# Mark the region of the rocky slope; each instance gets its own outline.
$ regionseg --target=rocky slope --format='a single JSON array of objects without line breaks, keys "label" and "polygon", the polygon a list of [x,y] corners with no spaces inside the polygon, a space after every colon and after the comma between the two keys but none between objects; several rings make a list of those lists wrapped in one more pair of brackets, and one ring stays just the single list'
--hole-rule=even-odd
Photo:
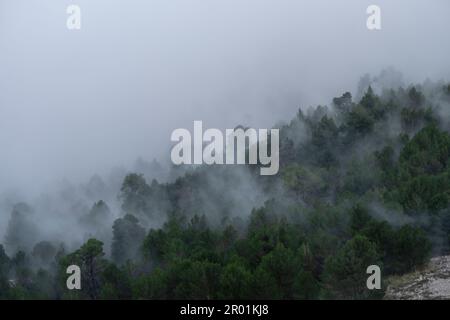
[{"label": "rocky slope", "polygon": [[450,256],[440,256],[431,259],[427,267],[422,270],[399,277],[393,277],[388,280],[389,284],[384,299],[450,299]]}]

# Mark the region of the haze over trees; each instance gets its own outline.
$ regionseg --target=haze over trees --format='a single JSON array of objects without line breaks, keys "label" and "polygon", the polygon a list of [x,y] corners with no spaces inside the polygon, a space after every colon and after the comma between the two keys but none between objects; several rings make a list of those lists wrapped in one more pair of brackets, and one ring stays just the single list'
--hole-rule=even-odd
[{"label": "haze over trees", "polygon": [[[440,83],[402,88],[391,88],[376,91],[370,86],[364,89],[359,100],[347,92],[333,99],[332,105],[300,110],[294,118],[280,126],[280,170],[277,176],[259,176],[259,165],[237,166],[198,166],[159,181],[139,172],[125,174],[117,194],[121,208],[113,206],[108,185],[98,177],[89,182],[86,192],[89,204],[74,201],[59,209],[69,214],[83,233],[77,247],[49,235],[37,224],[36,212],[29,204],[17,203],[12,209],[6,235],[0,248],[0,298],[7,299],[274,299],[361,299],[382,298],[388,276],[404,274],[422,266],[433,255],[447,254],[450,250],[450,85]],[[71,264],[78,264],[82,271],[82,291],[68,291],[65,287],[66,267]],[[383,274],[382,290],[368,290],[366,268],[371,264],[379,265]],[[72,199],[74,193],[66,192],[65,199]],[[153,162],[151,168],[161,168]]]}]

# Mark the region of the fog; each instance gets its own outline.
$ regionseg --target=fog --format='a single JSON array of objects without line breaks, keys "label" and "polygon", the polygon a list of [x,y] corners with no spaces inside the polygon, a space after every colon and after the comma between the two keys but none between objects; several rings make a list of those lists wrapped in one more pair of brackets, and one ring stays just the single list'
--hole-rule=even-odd
[{"label": "fog", "polygon": [[[388,1],[212,0],[130,0],[126,1],[112,0],[0,0],[0,193],[18,198],[40,193],[51,183],[65,179],[80,183],[96,173],[105,174],[113,167],[130,167],[136,158],[169,160],[170,134],[176,128],[192,128],[193,120],[202,120],[207,127],[232,128],[239,124],[261,128],[269,127],[294,115],[299,107],[328,103],[335,96],[357,89],[359,79],[366,73],[376,74],[386,67],[393,67],[401,72],[407,82],[416,81],[450,79],[450,43],[445,36],[450,28],[450,3],[446,0],[422,1]],[[366,7],[376,2],[381,7],[382,31],[369,31],[366,27]],[[82,26],[80,31],[69,31],[66,27],[66,7],[73,3],[81,6]]]}]

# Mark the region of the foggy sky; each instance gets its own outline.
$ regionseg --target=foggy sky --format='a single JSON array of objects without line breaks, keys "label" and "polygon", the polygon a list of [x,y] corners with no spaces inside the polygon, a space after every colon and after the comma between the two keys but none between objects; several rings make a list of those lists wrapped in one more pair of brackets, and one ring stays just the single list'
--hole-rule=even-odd
[{"label": "foggy sky", "polygon": [[[127,165],[139,157],[168,159],[171,130],[183,127],[192,130],[193,120],[202,120],[207,127],[232,128],[239,124],[268,129],[280,120],[289,120],[300,107],[328,103],[335,96],[356,88],[359,78],[366,73],[376,74],[384,68],[392,66],[401,72],[407,81],[450,80],[450,2],[446,0],[419,1],[403,0],[302,1],[294,0],[0,0],[0,192],[11,189],[37,191],[55,178],[84,179],[97,172],[104,172],[117,165]],[[66,6],[77,3],[82,9],[82,30],[69,32],[66,27]],[[382,12],[382,31],[369,31],[366,27],[366,7],[371,4],[380,5]]]}]

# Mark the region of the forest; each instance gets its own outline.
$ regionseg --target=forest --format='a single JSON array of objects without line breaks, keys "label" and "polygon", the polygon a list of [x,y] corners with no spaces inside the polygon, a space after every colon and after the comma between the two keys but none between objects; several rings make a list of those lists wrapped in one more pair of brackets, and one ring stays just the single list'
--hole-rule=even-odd
[{"label": "forest", "polygon": [[[139,168],[122,175],[116,189],[98,176],[91,182],[93,192],[81,206],[74,191],[65,192],[65,205],[55,210],[51,200],[42,200],[40,205],[19,201],[12,203],[5,235],[0,241],[0,299],[382,299],[390,276],[404,274],[422,267],[433,256],[448,254],[450,248],[450,84],[425,82],[419,85],[381,89],[368,86],[355,98],[348,91],[333,99],[329,106],[303,108],[290,120],[276,125],[280,132],[279,173],[273,176],[259,175],[260,165],[198,165],[185,169],[173,167],[168,175],[140,173]],[[62,220],[72,221],[74,226],[59,233],[80,235],[69,241],[56,232],[39,229],[39,213],[51,210]],[[370,265],[379,265],[382,273],[382,290],[368,290],[366,268]],[[66,289],[67,267],[75,264],[81,267],[82,290]],[[153,163],[154,170],[160,170],[160,165]]]}]

